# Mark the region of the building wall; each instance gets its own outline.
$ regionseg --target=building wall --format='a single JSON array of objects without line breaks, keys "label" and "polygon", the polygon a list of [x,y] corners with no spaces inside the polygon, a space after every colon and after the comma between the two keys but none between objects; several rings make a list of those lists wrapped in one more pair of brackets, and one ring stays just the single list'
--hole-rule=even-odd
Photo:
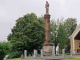
[{"label": "building wall", "polygon": [[77,53],[77,49],[80,49],[79,45],[80,41],[80,40],[75,40],[77,39],[74,40],[75,46],[75,53]]},{"label": "building wall", "polygon": [[71,36],[70,40],[70,44],[73,55],[74,54],[73,49],[73,40]]},{"label": "building wall", "polygon": [[[77,51],[77,49],[80,49],[79,46],[80,40],[77,41],[77,39],[75,42],[74,38],[78,33],[80,30],[80,25],[79,25],[72,34],[69,38],[70,38],[70,44],[72,52],[74,55]],[[74,51],[73,49],[74,47]]]}]

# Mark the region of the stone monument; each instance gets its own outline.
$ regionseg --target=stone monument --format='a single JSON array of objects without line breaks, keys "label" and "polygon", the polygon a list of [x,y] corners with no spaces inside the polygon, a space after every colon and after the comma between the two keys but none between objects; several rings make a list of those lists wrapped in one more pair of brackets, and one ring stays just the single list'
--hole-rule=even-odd
[{"label": "stone monument", "polygon": [[46,5],[45,6],[46,10],[46,14],[44,15],[45,23],[45,42],[42,44],[43,48],[43,55],[48,56],[50,56],[52,52],[53,47],[53,43],[51,43],[50,34],[50,21],[49,8],[49,4],[46,0]]}]

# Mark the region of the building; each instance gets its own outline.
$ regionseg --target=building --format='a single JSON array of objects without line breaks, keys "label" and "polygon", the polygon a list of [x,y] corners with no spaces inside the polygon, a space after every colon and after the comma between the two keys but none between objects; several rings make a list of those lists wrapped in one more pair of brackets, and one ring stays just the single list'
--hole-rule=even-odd
[{"label": "building", "polygon": [[71,47],[72,53],[75,54],[80,53],[80,25],[78,26],[77,27],[70,37],[69,36]]}]

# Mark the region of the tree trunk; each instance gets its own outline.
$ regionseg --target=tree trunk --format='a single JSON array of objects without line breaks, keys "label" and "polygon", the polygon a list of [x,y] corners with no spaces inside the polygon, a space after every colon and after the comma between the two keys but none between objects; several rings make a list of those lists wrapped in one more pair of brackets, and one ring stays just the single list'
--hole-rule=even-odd
[{"label": "tree trunk", "polygon": [[56,53],[56,44],[55,46],[55,55]]}]

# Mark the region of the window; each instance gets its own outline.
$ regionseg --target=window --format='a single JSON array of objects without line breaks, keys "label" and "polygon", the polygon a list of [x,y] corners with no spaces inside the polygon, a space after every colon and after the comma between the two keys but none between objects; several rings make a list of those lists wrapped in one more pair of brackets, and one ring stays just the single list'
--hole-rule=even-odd
[{"label": "window", "polygon": [[80,47],[80,42],[79,44],[79,49]]}]

